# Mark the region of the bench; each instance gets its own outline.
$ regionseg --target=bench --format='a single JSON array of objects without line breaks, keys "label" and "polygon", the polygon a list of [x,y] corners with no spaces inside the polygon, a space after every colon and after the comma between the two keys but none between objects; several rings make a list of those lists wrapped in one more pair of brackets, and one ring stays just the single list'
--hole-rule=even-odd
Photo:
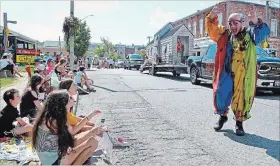
[{"label": "bench", "polygon": [[13,75],[10,70],[1,70],[0,73],[0,78],[14,77],[13,76]]}]

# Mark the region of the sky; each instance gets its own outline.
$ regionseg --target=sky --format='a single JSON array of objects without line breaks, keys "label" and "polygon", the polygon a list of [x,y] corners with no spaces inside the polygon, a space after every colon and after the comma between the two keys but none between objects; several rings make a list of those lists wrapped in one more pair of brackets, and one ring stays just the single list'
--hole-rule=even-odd
[{"label": "sky", "polygon": [[[215,4],[219,1],[165,1],[155,1],[143,0],[141,1],[75,1],[74,15],[81,19],[89,15],[95,15],[85,19],[91,31],[91,42],[100,42],[100,37],[107,37],[115,44],[131,44],[142,45],[148,42],[147,36],[152,36],[162,27],[169,22],[182,18]],[[6,12],[9,20],[17,21],[17,24],[9,24],[8,27],[13,30],[36,40],[43,41],[49,40],[54,41],[58,41],[60,35],[62,41],[63,37],[62,27],[64,18],[70,15],[70,1],[4,1],[0,0],[1,6],[1,25],[3,26],[2,12]]]}]

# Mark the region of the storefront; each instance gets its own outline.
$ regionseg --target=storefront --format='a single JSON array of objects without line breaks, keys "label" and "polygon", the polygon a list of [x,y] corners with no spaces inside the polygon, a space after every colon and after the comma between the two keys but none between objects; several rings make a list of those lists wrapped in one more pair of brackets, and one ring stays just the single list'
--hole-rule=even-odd
[{"label": "storefront", "polygon": [[28,49],[17,48],[16,51],[16,63],[34,63],[34,59],[35,61],[36,56],[40,56],[40,50]]},{"label": "storefront", "polygon": [[[39,42],[23,35],[16,32],[10,30],[10,33],[8,37],[8,52],[12,53],[13,54],[13,58],[16,63],[33,63],[35,58],[35,56],[40,55],[40,50],[38,50],[36,49],[38,45]],[[3,27],[0,27],[0,51],[0,55],[1,57],[4,52],[3,37]]]}]

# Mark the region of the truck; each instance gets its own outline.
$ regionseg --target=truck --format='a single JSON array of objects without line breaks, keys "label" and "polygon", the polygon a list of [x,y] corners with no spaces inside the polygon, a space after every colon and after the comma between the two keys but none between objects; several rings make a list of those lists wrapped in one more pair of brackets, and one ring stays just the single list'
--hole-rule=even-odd
[{"label": "truck", "polygon": [[[146,64],[140,72],[142,73],[143,71],[148,70],[150,75],[154,75],[159,72],[170,72],[175,76],[179,77],[182,74],[188,74],[187,65],[183,64],[177,56],[178,55],[170,54],[169,55],[166,59],[166,57],[158,56],[149,56],[149,63]],[[155,52],[154,54],[156,54]],[[163,60],[164,59],[166,60]],[[174,62],[175,61],[177,62]]]},{"label": "truck", "polygon": [[180,75],[184,73],[187,74],[187,66],[183,64],[182,65],[174,64],[176,65],[170,64],[156,64],[154,65],[149,65],[144,67],[142,72],[146,70],[148,70],[150,75],[154,75],[158,72],[170,72],[175,76],[179,77]]},{"label": "truck", "polygon": [[[257,90],[267,90],[271,91],[275,94],[280,94],[280,58],[268,56],[270,55],[267,52],[258,46],[256,46],[257,56]],[[214,69],[214,62],[216,54],[217,48],[217,44],[210,44],[210,45],[202,49],[200,56],[190,56],[187,60],[188,71],[190,74],[190,79],[192,84],[198,85],[202,82],[212,82],[213,75]]]},{"label": "truck", "polygon": [[137,54],[129,54],[127,57],[127,59],[124,64],[124,69],[128,69],[130,70],[134,68],[137,70],[139,70],[141,66],[143,63],[143,57],[141,55]]}]

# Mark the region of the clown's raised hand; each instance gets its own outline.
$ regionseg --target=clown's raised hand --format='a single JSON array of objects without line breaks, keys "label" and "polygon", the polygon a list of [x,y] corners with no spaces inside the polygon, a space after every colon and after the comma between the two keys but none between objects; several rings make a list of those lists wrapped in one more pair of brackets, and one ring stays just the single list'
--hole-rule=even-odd
[{"label": "clown's raised hand", "polygon": [[252,6],[250,9],[249,13],[248,14],[248,22],[252,21],[253,24],[257,24],[258,23],[257,12],[256,6]]},{"label": "clown's raised hand", "polygon": [[213,18],[216,16],[218,16],[216,15],[220,13],[220,8],[219,7],[220,3],[216,4],[218,5],[215,5],[210,13],[210,17]]}]

